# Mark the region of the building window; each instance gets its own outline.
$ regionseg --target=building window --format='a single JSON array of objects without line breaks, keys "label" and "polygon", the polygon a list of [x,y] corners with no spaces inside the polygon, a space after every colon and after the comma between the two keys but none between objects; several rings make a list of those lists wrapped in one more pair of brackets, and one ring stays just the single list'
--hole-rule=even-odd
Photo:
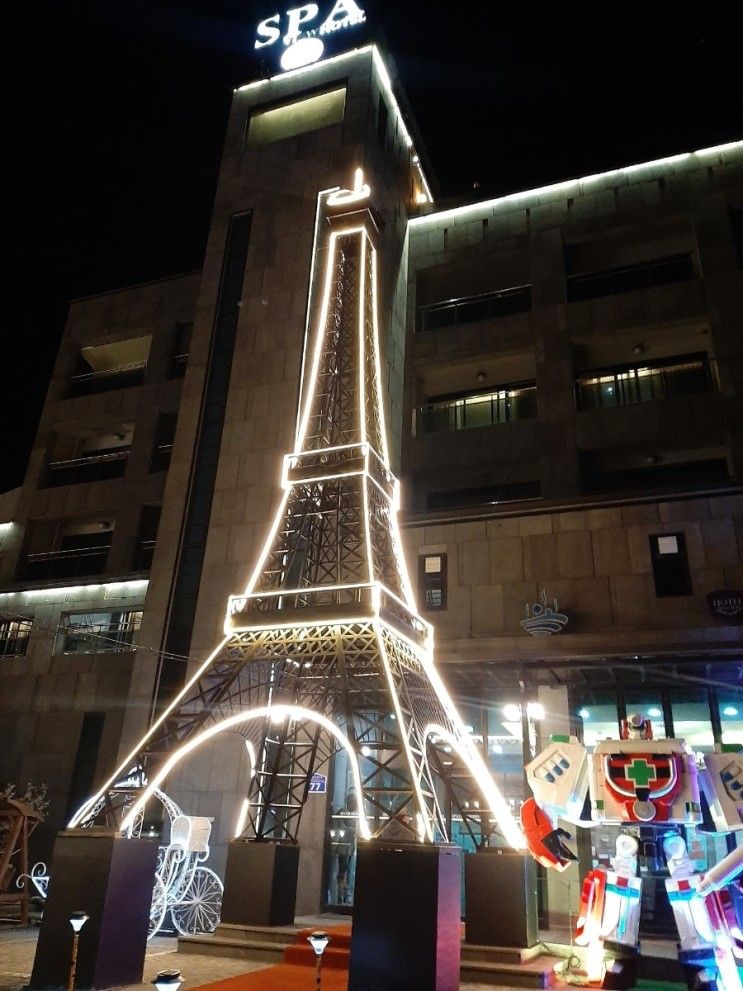
[{"label": "building window", "polygon": [[490,319],[531,310],[531,285],[522,285],[473,296],[453,299],[417,308],[417,332],[425,332]]},{"label": "building window", "polygon": [[712,379],[708,357],[705,352],[635,365],[620,366],[583,373],[576,379],[576,400],[578,410],[608,407],[614,407],[705,392],[712,389]]},{"label": "building window", "polygon": [[455,396],[437,397],[426,405],[415,409],[416,434],[445,431],[450,432],[475,427],[496,425],[516,420],[530,419],[536,417],[536,382],[525,382],[500,387],[494,391],[467,393]]},{"label": "building window", "polygon": [[[116,431],[92,436],[75,443],[74,458],[56,458],[48,463],[41,487],[55,487],[121,478],[125,472],[133,438],[133,428],[127,424]],[[71,443],[71,439],[67,439],[67,447]]]},{"label": "building window", "polygon": [[177,417],[176,413],[161,413],[158,417],[150,465],[150,472],[166,471],[169,467],[172,453]]},{"label": "building window", "polygon": [[147,571],[151,568],[156,542],[161,510],[160,505],[144,505],[142,509],[132,566],[135,571]]},{"label": "building window", "polygon": [[20,617],[0,620],[0,657],[19,656],[25,656],[28,642],[32,628],[33,621],[27,618]]},{"label": "building window", "polygon": [[685,537],[683,533],[655,535],[649,536],[651,558],[656,595],[658,597],[670,597],[690,595],[692,591],[691,580],[686,550]]},{"label": "building window", "polygon": [[168,372],[168,378],[182,378],[185,374],[190,351],[193,322],[177,321],[175,329]]},{"label": "building window", "polygon": [[[113,522],[106,520],[81,523],[63,533],[56,539],[50,539],[55,549],[40,551],[30,551],[20,560],[18,577],[22,580],[37,581],[67,579],[101,574],[105,571],[114,529]],[[43,540],[45,527],[39,524],[39,537]],[[34,527],[32,537],[37,536]]]},{"label": "building window", "polygon": [[83,347],[80,352],[76,369],[71,378],[68,395],[72,397],[88,395],[141,384],[147,367],[151,342],[151,334],[141,337],[100,345]]},{"label": "building window", "polygon": [[690,254],[682,254],[632,265],[571,275],[567,275],[566,284],[567,298],[568,302],[577,301],[643,289],[690,280],[694,277],[693,262]]},{"label": "building window", "polygon": [[143,611],[116,611],[114,612],[94,612],[75,614],[67,614],[62,617],[55,645],[55,654],[82,654],[129,651],[133,649],[137,642]]},{"label": "building window", "polygon": [[346,87],[343,86],[266,109],[253,111],[248,121],[246,137],[246,147],[251,148],[260,147],[278,141],[342,122],[344,118],[346,93]]},{"label": "building window", "polygon": [[419,556],[419,597],[422,604],[422,609],[427,611],[442,610],[447,609],[447,554],[437,554]]}]

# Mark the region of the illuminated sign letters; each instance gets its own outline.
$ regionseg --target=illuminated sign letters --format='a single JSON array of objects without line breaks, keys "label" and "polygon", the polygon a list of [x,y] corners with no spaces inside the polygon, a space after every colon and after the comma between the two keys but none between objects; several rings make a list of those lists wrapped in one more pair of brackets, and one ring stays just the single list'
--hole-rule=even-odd
[{"label": "illuminated sign letters", "polygon": [[296,68],[318,60],[321,56],[324,48],[321,38],[336,31],[362,24],[366,19],[364,10],[353,0],[336,0],[331,10],[318,25],[320,10],[318,3],[309,3],[287,10],[284,16],[284,33],[282,37],[282,15],[277,13],[261,21],[257,27],[254,48],[259,50],[273,45],[281,38],[286,49],[280,61],[283,69]]}]

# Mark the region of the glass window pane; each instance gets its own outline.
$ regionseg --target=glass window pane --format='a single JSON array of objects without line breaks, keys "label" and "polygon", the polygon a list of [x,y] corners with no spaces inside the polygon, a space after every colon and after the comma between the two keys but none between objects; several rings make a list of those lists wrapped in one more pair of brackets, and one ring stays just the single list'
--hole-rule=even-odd
[{"label": "glass window pane", "polygon": [[708,753],[714,749],[714,741],[710,717],[708,693],[704,690],[692,689],[671,689],[669,692],[671,703],[675,738],[683,738],[695,752]]},{"label": "glass window pane", "polygon": [[468,398],[465,402],[465,427],[471,427],[486,426],[492,424],[491,401],[491,396],[489,394],[485,396],[477,396]]},{"label": "glass window pane", "polygon": [[728,744],[738,744],[743,746],[743,699],[733,692],[726,693],[720,692],[718,698],[719,715],[722,731],[722,742]]},{"label": "glass window pane", "polygon": [[607,694],[601,696],[593,695],[584,699],[578,707],[577,714],[582,726],[583,743],[587,748],[591,749],[599,742],[606,739],[617,739],[619,735],[619,728],[616,698],[612,695]]}]

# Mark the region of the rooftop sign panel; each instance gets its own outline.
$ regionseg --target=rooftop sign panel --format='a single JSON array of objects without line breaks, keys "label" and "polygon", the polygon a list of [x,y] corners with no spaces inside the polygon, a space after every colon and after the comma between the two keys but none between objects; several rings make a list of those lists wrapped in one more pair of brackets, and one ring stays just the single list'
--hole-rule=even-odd
[{"label": "rooftop sign panel", "polygon": [[321,12],[319,4],[310,3],[287,10],[284,14],[277,13],[261,21],[257,27],[254,48],[259,51],[273,46],[280,41],[282,53],[279,60],[280,67],[286,71],[307,66],[322,58],[325,48],[324,39],[329,35],[365,24],[366,18],[365,11],[353,0],[336,0],[331,9]]}]

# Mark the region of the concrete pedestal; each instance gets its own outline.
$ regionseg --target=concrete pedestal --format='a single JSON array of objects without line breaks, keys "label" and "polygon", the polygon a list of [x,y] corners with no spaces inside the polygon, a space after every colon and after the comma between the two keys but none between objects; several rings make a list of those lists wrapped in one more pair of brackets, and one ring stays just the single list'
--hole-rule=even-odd
[{"label": "concrete pedestal", "polygon": [[85,910],[89,917],[80,934],[75,987],[101,989],[141,983],[143,972],[158,846],[155,840],[123,838],[108,830],[63,830],[56,838],[50,869],[50,881],[30,984],[33,989],[66,987],[68,981],[73,933],[69,920],[72,911]]},{"label": "concrete pedestal", "polygon": [[460,946],[461,850],[455,847],[388,844],[379,841],[362,844],[358,847],[348,991],[448,991],[459,989]]},{"label": "concrete pedestal", "polygon": [[465,917],[466,939],[468,944],[526,948],[534,946],[538,937],[537,906],[537,881],[536,864],[532,857],[509,849],[483,848],[477,852],[465,854]]},{"label": "concrete pedestal", "polygon": [[229,844],[225,873],[221,921],[228,924],[271,926],[292,925],[294,921],[299,860],[299,846],[267,842],[257,842],[238,839]]}]

